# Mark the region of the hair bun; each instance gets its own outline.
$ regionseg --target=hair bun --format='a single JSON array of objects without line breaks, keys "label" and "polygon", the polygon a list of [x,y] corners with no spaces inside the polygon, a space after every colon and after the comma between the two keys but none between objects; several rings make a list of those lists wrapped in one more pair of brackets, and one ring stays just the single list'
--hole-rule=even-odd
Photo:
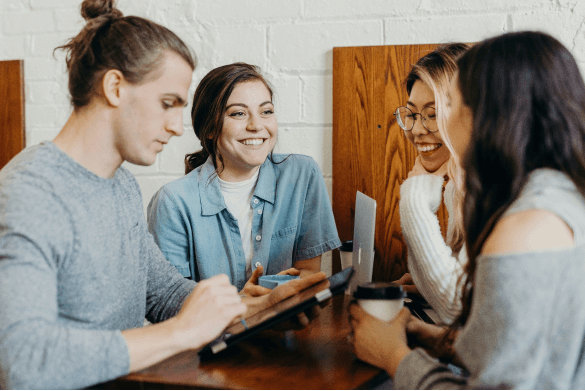
[{"label": "hair bun", "polygon": [[122,17],[123,15],[121,11],[115,8],[114,4],[115,0],[84,0],[81,6],[81,14],[83,18],[87,21],[92,19],[97,18],[103,15],[107,15],[113,17]]}]

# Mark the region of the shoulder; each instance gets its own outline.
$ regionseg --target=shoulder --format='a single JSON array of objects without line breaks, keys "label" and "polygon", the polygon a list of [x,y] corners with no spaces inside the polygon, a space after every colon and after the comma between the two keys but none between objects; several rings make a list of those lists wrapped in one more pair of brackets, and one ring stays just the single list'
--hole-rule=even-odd
[{"label": "shoulder", "polygon": [[565,222],[555,214],[549,211],[541,209],[530,209],[503,217],[496,224],[483,246],[481,254],[494,254],[558,249],[572,246],[574,244],[573,237],[573,232]]},{"label": "shoulder", "polygon": [[322,175],[318,164],[312,157],[299,154],[275,154],[270,155],[268,159],[271,163],[277,172],[281,172],[298,176],[318,174]]},{"label": "shoulder", "polygon": [[199,173],[197,169],[184,176],[174,180],[162,186],[153,196],[149,204],[148,209],[162,205],[171,205],[175,208],[184,209],[184,208],[191,209],[195,206],[200,206],[199,177]]}]

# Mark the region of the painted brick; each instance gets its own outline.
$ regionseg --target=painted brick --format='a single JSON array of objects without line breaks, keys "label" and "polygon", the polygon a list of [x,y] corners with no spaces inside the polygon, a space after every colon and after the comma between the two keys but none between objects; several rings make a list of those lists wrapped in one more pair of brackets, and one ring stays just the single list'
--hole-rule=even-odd
[{"label": "painted brick", "polygon": [[57,108],[53,105],[37,105],[27,104],[25,108],[25,123],[27,127],[50,127],[61,126],[65,123],[59,123],[60,115]]},{"label": "painted brick", "polygon": [[583,13],[552,11],[540,12],[518,13],[512,16],[513,29],[516,31],[527,30],[534,30],[546,32],[558,39],[570,50],[576,49],[581,50],[580,45],[575,45],[574,39],[578,38],[578,33],[583,23]]},{"label": "painted brick", "polygon": [[176,175],[183,175],[185,170],[184,161],[185,155],[188,153],[192,153],[202,148],[201,145],[190,126],[185,128],[183,135],[179,137],[173,137],[165,147],[163,151],[159,155],[159,171],[162,173]]},{"label": "painted brick", "polygon": [[48,141],[52,140],[56,137],[60,130],[61,129],[56,127],[54,128],[36,128],[26,132],[26,145],[27,147],[35,145],[40,143],[44,141]]},{"label": "painted brick", "polygon": [[328,70],[332,69],[332,48],[336,46],[347,46],[378,45],[382,44],[382,21],[361,22],[327,23],[311,23],[280,25],[272,25],[269,30],[269,51],[268,56],[271,65],[274,69],[292,71]]},{"label": "painted brick", "polygon": [[492,36],[504,33],[506,29],[507,15],[503,14],[492,14],[488,15],[474,15],[452,16],[430,17],[418,17],[402,19],[388,19],[385,24],[385,44],[391,45],[398,44],[406,44],[443,43],[461,41],[466,42],[472,42],[479,41]]},{"label": "painted brick", "polygon": [[67,8],[76,8],[79,15],[79,8],[81,4],[82,0],[30,0],[30,4],[32,9],[44,9]]},{"label": "painted brick", "polygon": [[[68,32],[61,32],[59,33],[33,34],[31,42],[30,53],[33,56],[42,56],[47,57],[53,56],[53,52],[55,48],[64,44],[76,34],[66,33]],[[64,61],[65,55],[63,51],[59,50],[55,52],[55,58],[59,61]]]},{"label": "painted brick", "polygon": [[156,176],[144,176],[136,178],[140,187],[142,195],[143,201],[143,206],[146,215],[147,207],[153,195],[164,185],[174,180],[179,178],[181,176]]},{"label": "painted brick", "polygon": [[332,101],[333,97],[332,90],[332,75],[326,75],[324,76],[303,76],[303,114],[302,118],[303,122],[322,124],[332,124]]},{"label": "painted brick", "polygon": [[488,0],[480,1],[458,0],[443,0],[439,1],[433,0],[423,0],[419,6],[418,11],[424,10],[432,12],[467,11],[488,11],[492,12],[497,10],[514,11],[520,9],[532,8],[549,6],[552,2],[549,0]]},{"label": "painted brick", "polygon": [[0,11],[4,12],[9,11],[26,11],[30,10],[30,8],[27,3],[26,1],[20,0],[0,0]]},{"label": "painted brick", "polygon": [[42,80],[52,80],[59,81],[64,91],[66,91],[66,87],[67,79],[65,62],[56,60],[51,57],[47,58],[34,58],[30,57],[24,62],[25,72],[25,77],[27,81]]},{"label": "painted brick", "polygon": [[66,86],[63,85],[54,81],[27,81],[26,84],[27,89],[26,92],[26,99],[27,103],[36,104],[51,104],[58,103],[62,105],[67,105],[69,101],[67,94]]},{"label": "painted brick", "polygon": [[410,0],[406,2],[403,0],[380,0],[358,1],[319,0],[315,1],[306,1],[304,16],[310,18],[317,17],[321,18],[342,17],[347,17],[351,18],[355,17],[366,16],[379,18],[391,16],[410,14],[414,10],[419,9],[422,0]]},{"label": "painted brick", "polygon": [[265,74],[265,76],[271,85],[274,93],[273,100],[275,107],[275,111],[279,124],[295,122],[300,122],[301,114],[301,81],[299,76],[290,76],[278,74],[276,75]]},{"label": "painted brick", "polygon": [[301,0],[269,1],[261,4],[254,0],[242,0],[238,1],[228,0],[217,0],[213,1],[203,1],[198,4],[197,15],[197,19],[202,21],[222,19],[227,20],[236,20],[240,22],[244,20],[259,20],[277,18],[296,18],[301,16]]},{"label": "painted brick", "polygon": [[7,35],[31,32],[50,32],[55,30],[55,19],[52,11],[44,11],[28,12],[3,12],[3,30]]},{"label": "painted brick", "polygon": [[256,26],[245,26],[237,25],[235,26],[226,26],[212,30],[210,35],[203,37],[203,41],[212,48],[212,63],[214,67],[235,62],[244,62],[256,65],[265,68],[266,36],[265,28]]},{"label": "painted brick", "polygon": [[67,7],[69,8],[57,9],[54,10],[56,23],[56,29],[59,31],[70,32],[72,36],[77,34],[85,25],[85,21],[81,15],[78,7]]},{"label": "painted brick", "polygon": [[22,35],[20,36],[7,36],[1,37],[0,50],[0,59],[5,60],[20,59],[24,59],[26,55],[26,37]]},{"label": "painted brick", "polygon": [[307,128],[286,127],[279,128],[279,134],[277,143],[275,148],[275,152],[282,153],[295,153],[310,156],[318,163],[325,177],[332,175],[332,127],[318,128],[315,127]]}]

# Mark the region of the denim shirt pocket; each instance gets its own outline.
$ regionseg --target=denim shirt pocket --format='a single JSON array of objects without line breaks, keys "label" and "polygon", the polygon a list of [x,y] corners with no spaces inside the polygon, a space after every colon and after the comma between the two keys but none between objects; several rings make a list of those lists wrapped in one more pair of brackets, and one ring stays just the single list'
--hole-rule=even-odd
[{"label": "denim shirt pocket", "polygon": [[293,267],[293,261],[292,259],[296,238],[297,225],[292,227],[284,228],[277,231],[272,235],[270,249],[268,268],[267,274],[275,274],[279,272]]}]

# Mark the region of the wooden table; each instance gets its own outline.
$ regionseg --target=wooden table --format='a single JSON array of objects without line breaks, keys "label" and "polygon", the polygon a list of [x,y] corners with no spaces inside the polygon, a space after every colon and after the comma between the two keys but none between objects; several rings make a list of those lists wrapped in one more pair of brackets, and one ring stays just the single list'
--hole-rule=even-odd
[{"label": "wooden table", "polygon": [[328,306],[322,309],[320,316],[312,322],[310,326],[302,330],[284,332],[266,331],[222,353],[220,357],[201,361],[196,351],[184,352],[146,369],[98,386],[98,388],[117,389],[182,388],[245,389],[335,389],[372,388],[388,379],[387,373],[358,360],[354,355],[346,337],[350,331],[347,308],[350,300],[349,296],[339,295],[332,299]]}]

